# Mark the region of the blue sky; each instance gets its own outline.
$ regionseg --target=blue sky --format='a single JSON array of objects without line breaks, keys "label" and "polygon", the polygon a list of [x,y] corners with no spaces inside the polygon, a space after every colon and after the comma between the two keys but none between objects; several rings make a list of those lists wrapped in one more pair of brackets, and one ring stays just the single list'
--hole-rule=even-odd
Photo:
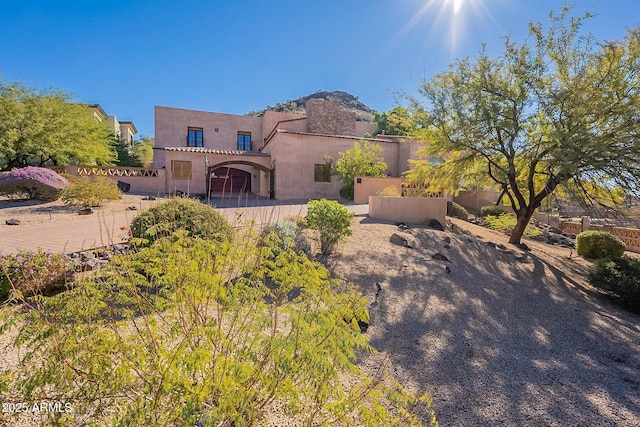
[{"label": "blue sky", "polygon": [[[378,111],[386,111],[397,105],[397,91],[414,92],[421,79],[445,70],[456,58],[476,55],[484,41],[492,54],[501,52],[503,35],[510,34],[515,41],[523,40],[529,20],[544,21],[551,10],[559,10],[562,0],[334,0],[311,1],[197,0],[81,1],[62,0],[22,1],[0,0],[0,74],[8,81],[18,80],[30,86],[53,88],[74,94],[78,101],[101,104],[106,111],[121,120],[133,120],[140,133],[153,136],[153,106],[158,105],[239,114],[323,90],[345,90]],[[621,38],[627,29],[640,25],[640,2],[625,0],[576,1],[576,12],[592,11],[598,15],[585,27],[601,40]]]}]

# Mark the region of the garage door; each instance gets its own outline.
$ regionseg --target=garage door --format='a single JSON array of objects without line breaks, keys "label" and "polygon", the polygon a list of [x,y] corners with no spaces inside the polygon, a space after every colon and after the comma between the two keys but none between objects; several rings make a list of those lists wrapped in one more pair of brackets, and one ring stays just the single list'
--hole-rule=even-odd
[{"label": "garage door", "polygon": [[251,188],[251,173],[239,169],[227,167],[221,167],[213,170],[211,180],[211,192],[237,193],[238,192],[250,192]]}]

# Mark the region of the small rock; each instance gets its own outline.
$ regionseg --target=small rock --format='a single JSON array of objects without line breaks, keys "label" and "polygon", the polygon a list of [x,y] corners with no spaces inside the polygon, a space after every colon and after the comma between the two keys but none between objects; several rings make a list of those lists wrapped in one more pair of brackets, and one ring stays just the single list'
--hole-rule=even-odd
[{"label": "small rock", "polygon": [[451,273],[451,270],[449,266],[445,266],[445,269],[446,273]]},{"label": "small rock", "polygon": [[444,231],[444,227],[443,226],[438,220],[434,219],[431,219],[426,222],[426,226],[440,231]]},{"label": "small rock", "polygon": [[496,246],[496,244],[492,242],[486,242],[486,246],[495,248]]},{"label": "small rock", "polygon": [[93,213],[93,209],[90,207],[87,207],[80,209],[78,212],[79,215],[88,215]]},{"label": "small rock", "polygon": [[147,200],[152,201],[156,200],[156,197],[152,196],[146,196],[141,199],[142,200]]},{"label": "small rock", "polygon": [[431,258],[447,262],[451,262],[446,256],[438,252],[432,255],[431,254]]},{"label": "small rock", "polygon": [[444,244],[443,247],[445,249],[450,249],[450,245],[448,244]]},{"label": "small rock", "polygon": [[6,225],[20,225],[21,221],[19,219],[15,218],[12,218],[5,221]]},{"label": "small rock", "polygon": [[82,272],[91,271],[99,267],[100,263],[96,259],[92,258],[88,258],[87,260],[82,263]]},{"label": "small rock", "polygon": [[129,206],[125,209],[128,210],[133,211],[137,210],[137,207],[132,205],[133,206]]},{"label": "small rock", "polygon": [[443,240],[444,243],[446,244],[450,244],[451,242],[451,240],[449,236],[446,236]]},{"label": "small rock", "polygon": [[389,240],[392,244],[405,247],[411,248],[406,238],[395,233],[394,233],[390,236]]},{"label": "small rock", "polygon": [[505,250],[507,249],[505,245],[503,244],[499,244],[495,246],[497,247],[496,248],[500,249],[501,250]]}]

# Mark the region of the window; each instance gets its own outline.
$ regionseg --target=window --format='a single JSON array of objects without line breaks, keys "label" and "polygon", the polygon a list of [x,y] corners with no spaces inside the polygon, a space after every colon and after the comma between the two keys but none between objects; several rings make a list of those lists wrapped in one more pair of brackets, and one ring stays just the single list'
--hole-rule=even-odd
[{"label": "window", "polygon": [[315,164],[314,177],[314,182],[331,182],[331,165],[325,164]]},{"label": "window", "polygon": [[172,175],[173,179],[191,180],[192,161],[182,161],[172,160],[171,164]]},{"label": "window", "polygon": [[203,147],[203,128],[188,128],[187,146],[192,147]]},{"label": "window", "polygon": [[238,132],[237,137],[237,144],[238,150],[250,151],[251,149],[251,133],[249,132]]}]

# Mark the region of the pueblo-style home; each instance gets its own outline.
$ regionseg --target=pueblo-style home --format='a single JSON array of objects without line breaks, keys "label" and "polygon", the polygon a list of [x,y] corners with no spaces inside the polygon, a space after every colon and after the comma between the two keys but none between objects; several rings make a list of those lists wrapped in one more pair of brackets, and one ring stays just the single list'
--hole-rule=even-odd
[{"label": "pueblo-style home", "polygon": [[330,156],[335,162],[339,157],[339,152],[353,148],[355,142],[364,139],[374,142],[383,147],[382,155],[388,165],[387,175],[397,177],[409,168],[408,161],[418,149],[418,142],[402,142],[401,138],[385,136],[370,138],[364,136],[375,132],[376,126],[372,123],[356,121],[355,113],[343,110],[330,101],[311,99],[306,103],[306,115],[267,111],[260,117],[207,112],[159,106],[155,106],[155,128],[154,169],[164,169],[165,192],[171,194],[181,192],[192,194],[249,193],[274,199],[293,199],[338,198],[342,183],[331,172]]}]

